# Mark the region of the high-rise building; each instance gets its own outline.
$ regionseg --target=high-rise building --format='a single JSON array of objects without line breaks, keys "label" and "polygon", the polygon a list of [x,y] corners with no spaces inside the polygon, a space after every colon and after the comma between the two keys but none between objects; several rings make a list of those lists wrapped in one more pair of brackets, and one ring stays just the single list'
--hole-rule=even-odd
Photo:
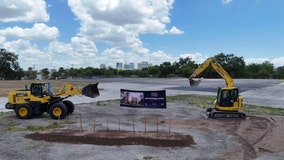
[{"label": "high-rise building", "polygon": [[100,64],[100,69],[105,69],[106,67],[106,65],[104,64]]},{"label": "high-rise building", "polygon": [[132,61],[130,64],[129,62],[129,68],[130,70],[134,70],[135,69],[134,64]]},{"label": "high-rise building", "polygon": [[123,69],[123,64],[121,62],[117,62],[116,65],[116,69]]},{"label": "high-rise building", "polygon": [[146,61],[142,61],[140,64],[139,62],[137,66],[138,70],[142,70],[140,69],[144,68],[148,67],[148,62]]}]

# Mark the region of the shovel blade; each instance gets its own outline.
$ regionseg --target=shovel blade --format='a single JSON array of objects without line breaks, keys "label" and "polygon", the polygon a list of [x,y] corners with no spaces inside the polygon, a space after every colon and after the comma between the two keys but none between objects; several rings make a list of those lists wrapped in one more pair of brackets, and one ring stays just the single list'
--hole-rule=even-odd
[{"label": "shovel blade", "polygon": [[99,92],[98,87],[97,89],[98,83],[94,83],[96,84],[90,84],[86,86],[82,89],[82,94],[85,96],[92,98],[94,98],[100,95]]},{"label": "shovel blade", "polygon": [[204,78],[198,78],[200,79],[194,80],[192,77],[189,81],[191,87],[197,87],[203,79]]}]

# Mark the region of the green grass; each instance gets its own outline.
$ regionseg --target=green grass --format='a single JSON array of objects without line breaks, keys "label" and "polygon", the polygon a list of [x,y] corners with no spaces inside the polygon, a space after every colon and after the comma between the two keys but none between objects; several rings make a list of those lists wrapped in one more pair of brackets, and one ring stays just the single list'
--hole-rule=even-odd
[{"label": "green grass", "polygon": [[208,106],[213,105],[214,99],[215,101],[216,96],[207,96],[201,95],[190,94],[186,95],[182,95],[170,96],[167,97],[167,101],[169,102],[173,101],[171,102],[178,101],[187,101],[189,105],[196,105],[201,108],[206,108],[206,106]]},{"label": "green grass", "polygon": [[56,122],[53,123],[47,126],[41,126],[31,125],[27,125],[26,128],[20,128],[16,127],[17,125],[18,124],[14,123],[9,124],[9,126],[6,130],[6,131],[11,132],[26,131],[32,131],[34,132],[39,131],[43,131],[51,129],[60,128],[64,127],[62,125],[58,125],[58,123]]},{"label": "green grass", "polygon": [[107,105],[106,101],[97,101],[96,105],[99,106],[107,106]]},{"label": "green grass", "polygon": [[259,106],[246,104],[245,106],[244,104],[243,110],[246,114],[251,115],[275,115],[284,116],[284,109],[282,108],[276,108],[265,106]]},{"label": "green grass", "polygon": [[[213,108],[214,99],[215,101],[216,96],[212,96],[196,95],[192,94],[194,95],[188,94],[190,95],[183,95],[169,96],[167,97],[167,101],[187,101],[189,105],[195,105],[199,107],[200,108],[206,108],[206,106],[212,106]],[[284,116],[284,109],[282,108],[275,108],[268,106],[259,106],[247,104],[244,104],[243,109],[244,112],[248,115],[275,115]]]}]

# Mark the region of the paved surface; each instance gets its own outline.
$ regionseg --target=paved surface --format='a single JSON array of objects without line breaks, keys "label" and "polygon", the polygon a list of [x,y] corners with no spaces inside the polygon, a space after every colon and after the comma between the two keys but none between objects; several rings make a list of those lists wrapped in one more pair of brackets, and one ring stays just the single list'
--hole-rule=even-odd
[{"label": "paved surface", "polygon": [[[69,99],[76,104],[87,103],[105,100],[118,99],[120,98],[120,89],[147,90],[161,90],[165,89],[167,96],[182,94],[191,94],[212,95],[216,95],[218,87],[222,87],[226,85],[223,79],[203,79],[198,87],[190,87],[187,78],[169,78],[165,79],[159,78],[160,79],[154,78],[107,78],[105,79],[93,79],[88,81],[93,82],[99,82],[100,96],[94,99],[83,96],[74,96]],[[284,83],[281,82],[283,81],[270,79],[265,80],[259,79],[235,79],[235,85],[239,87],[244,100],[244,103],[248,104],[252,104],[262,106],[268,106],[278,108],[284,108]],[[0,97],[0,111],[6,111],[5,106],[7,99],[6,97]]]}]

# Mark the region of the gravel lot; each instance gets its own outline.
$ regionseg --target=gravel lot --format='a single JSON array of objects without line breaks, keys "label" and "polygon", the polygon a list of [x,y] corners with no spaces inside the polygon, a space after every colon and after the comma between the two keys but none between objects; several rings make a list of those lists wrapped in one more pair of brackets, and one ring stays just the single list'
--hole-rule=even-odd
[{"label": "gravel lot", "polygon": [[[98,79],[101,90],[101,96],[94,99],[79,96],[73,97],[70,100],[77,104],[74,112],[70,117],[60,121],[50,119],[47,114],[28,120],[21,120],[17,119],[14,112],[2,113],[0,117],[0,129],[1,133],[0,138],[0,159],[29,159],[33,160],[74,159],[134,159],[132,160],[141,159],[182,159],[230,159],[234,160],[239,159],[255,159],[259,160],[266,159],[284,159],[284,128],[282,116],[252,116],[248,117],[244,120],[220,120],[206,119],[201,115],[202,109],[194,105],[189,105],[187,101],[172,101],[167,103],[167,109],[137,109],[119,106],[119,93],[120,89],[154,90],[159,89],[166,89],[168,95],[188,94],[192,93],[194,94],[215,95],[214,87],[219,86],[223,86],[223,80],[205,80],[200,85],[201,90],[194,90],[188,86],[188,82],[184,79]],[[153,132],[162,133],[177,133],[183,135],[190,135],[194,141],[193,145],[185,147],[159,147],[144,145],[115,145],[111,146],[103,145],[95,145],[85,144],[79,141],[71,144],[66,141],[65,143],[49,142],[42,140],[33,140],[29,138],[25,138],[26,135],[37,132],[48,134],[49,130],[41,131],[34,129],[38,126],[50,126],[59,124],[63,127],[53,127],[52,132],[65,133],[61,135],[64,139],[69,134],[68,130],[74,130],[88,132],[94,134],[99,131],[103,131],[110,130],[115,131],[144,132],[149,135]],[[236,80],[236,84],[241,87],[242,94],[246,103],[252,104],[257,103],[268,106],[277,107],[283,104],[284,99],[280,98],[274,103],[271,102],[276,99],[275,94],[279,97],[284,93],[280,92],[282,82],[275,80]],[[145,131],[145,117],[147,117],[146,132]]]}]

